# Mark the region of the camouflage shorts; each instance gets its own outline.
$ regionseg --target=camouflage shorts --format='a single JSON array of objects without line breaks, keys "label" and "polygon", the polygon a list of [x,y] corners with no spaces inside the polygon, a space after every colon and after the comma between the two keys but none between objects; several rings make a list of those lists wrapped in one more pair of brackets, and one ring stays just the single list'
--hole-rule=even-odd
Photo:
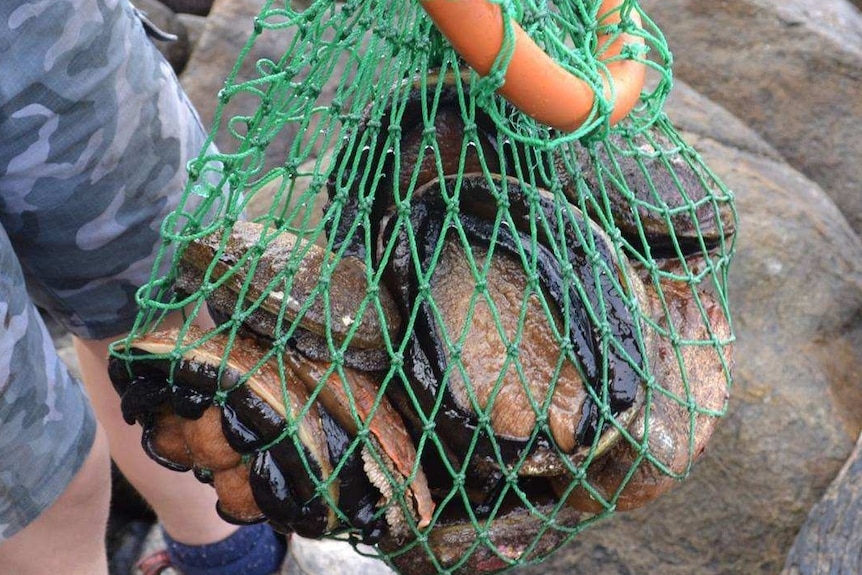
[{"label": "camouflage shorts", "polygon": [[3,0],[0,4],[0,176],[0,528],[1,542],[29,523],[61,493],[83,461],[92,443],[95,424],[85,395],[60,362],[32,301],[48,311],[58,322],[82,338],[105,338],[129,330],[136,314],[134,292],[149,279],[158,243],[158,228],[165,215],[175,207],[184,185],[186,162],[196,156],[206,136],[170,68],[149,41],[127,0]]}]

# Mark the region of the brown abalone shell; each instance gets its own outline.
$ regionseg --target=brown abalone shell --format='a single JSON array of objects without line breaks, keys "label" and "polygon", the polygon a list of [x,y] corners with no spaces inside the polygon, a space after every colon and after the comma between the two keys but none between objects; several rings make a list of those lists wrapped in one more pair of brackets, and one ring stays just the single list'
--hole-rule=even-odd
[{"label": "brown abalone shell", "polygon": [[[377,350],[385,348],[384,331],[393,339],[400,329],[400,317],[396,306],[384,289],[375,288],[376,296],[370,296],[368,273],[362,260],[348,256],[339,259],[319,246],[302,240],[287,231],[276,231],[258,223],[239,221],[229,230],[220,230],[189,243],[181,257],[176,287],[187,295],[199,292],[204,286],[208,290],[207,303],[222,315],[228,317],[256,307],[245,320],[245,326],[258,334],[274,339],[288,331],[295,320],[303,330],[324,338],[330,333],[337,344],[349,338],[350,348]],[[244,294],[242,305],[237,305],[240,293]],[[374,301],[379,302],[380,314]]]},{"label": "brown abalone shell", "polygon": [[607,140],[570,144],[563,152],[568,161],[556,156],[557,173],[563,183],[564,192],[574,204],[579,205],[582,194],[581,180],[586,191],[598,200],[590,206],[594,213],[608,211],[610,223],[617,227],[630,245],[642,254],[649,253],[652,258],[698,255],[704,256],[732,237],[736,228],[736,218],[731,195],[666,121],[660,120],[648,129],[637,133],[627,131],[623,128],[613,130]]},{"label": "brown abalone shell", "polygon": [[[709,292],[684,282],[662,277],[656,286],[647,284],[651,316],[660,335],[658,353],[651,367],[655,383],[649,391],[648,409],[642,407],[628,429],[632,439],[620,440],[606,453],[590,464],[585,480],[597,493],[597,497],[579,487],[570,492],[567,503],[580,511],[599,512],[611,504],[621,511],[637,508],[651,501],[672,488],[689,473],[691,466],[702,454],[728,402],[732,353],[732,338],[727,312]],[[561,482],[556,485],[559,493],[565,493],[567,486]],[[646,458],[640,454],[645,447]]]},{"label": "brown abalone shell", "polygon": [[[517,180],[481,174],[469,174],[430,182],[415,192],[409,222],[411,230],[396,220],[382,233],[396,238],[386,280],[405,317],[417,316],[404,353],[408,392],[393,395],[408,421],[413,410],[435,421],[435,432],[444,441],[448,459],[458,462],[471,452],[468,475],[475,479],[517,464],[518,473],[528,475],[562,475],[591,450],[602,452],[613,440],[620,426],[624,426],[642,394],[641,364],[651,351],[649,341],[642,340],[634,311],[646,303],[639,277],[616,254],[611,240],[574,207],[561,214],[548,192],[525,189]],[[459,202],[456,216],[440,190]],[[611,411],[597,409],[605,401]],[[513,336],[520,325],[520,340]]]},{"label": "brown abalone shell", "polygon": [[[373,104],[365,111],[352,139],[354,147],[345,146],[334,160],[332,174],[327,184],[330,201],[327,211],[337,215],[337,221],[328,232],[339,246],[346,242],[351,253],[365,254],[370,246],[374,258],[381,257],[376,251],[384,247],[375,241],[389,221],[396,201],[408,201],[414,191],[439,178],[458,173],[485,173],[489,175],[501,172],[501,152],[498,148],[497,131],[491,119],[471,100],[468,73],[458,75],[450,71],[445,73],[435,72],[424,78],[406,82],[392,90],[396,95],[406,91],[402,107],[394,109],[389,105],[380,110]],[[373,245],[366,246],[364,230],[367,226]],[[366,174],[370,165],[372,173]]]}]

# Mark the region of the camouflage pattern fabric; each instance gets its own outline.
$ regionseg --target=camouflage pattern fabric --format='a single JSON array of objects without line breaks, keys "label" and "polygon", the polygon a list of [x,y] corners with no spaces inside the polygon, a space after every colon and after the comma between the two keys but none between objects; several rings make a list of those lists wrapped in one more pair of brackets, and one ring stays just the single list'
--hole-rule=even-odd
[{"label": "camouflage pattern fabric", "polygon": [[0,227],[0,324],[3,330],[0,336],[0,463],[0,541],[9,537],[37,517],[39,513],[58,497],[80,467],[89,451],[95,432],[95,420],[80,385],[73,380],[51,344],[51,340],[39,313],[27,296],[22,273],[5,232]]},{"label": "camouflage pattern fabric", "polygon": [[126,0],[57,0],[30,2],[4,0],[0,5],[0,104],[0,218],[21,260],[34,300],[80,337],[101,338],[113,336],[129,328],[137,313],[133,292],[149,279],[154,255],[158,248],[158,228],[165,215],[174,208],[185,181],[185,162],[196,156],[205,136],[169,66],[151,44]]},{"label": "camouflage pattern fabric", "polygon": [[158,229],[164,216],[175,207],[184,185],[186,162],[198,154],[206,135],[170,68],[146,37],[142,25],[126,0],[3,0],[0,4],[0,172],[0,462],[0,541],[8,538],[54,501],[80,466],[92,442],[94,423],[81,387],[66,373],[24,288],[25,277],[32,300],[81,338],[107,338],[129,330],[137,313],[134,292],[149,279],[158,245]]}]

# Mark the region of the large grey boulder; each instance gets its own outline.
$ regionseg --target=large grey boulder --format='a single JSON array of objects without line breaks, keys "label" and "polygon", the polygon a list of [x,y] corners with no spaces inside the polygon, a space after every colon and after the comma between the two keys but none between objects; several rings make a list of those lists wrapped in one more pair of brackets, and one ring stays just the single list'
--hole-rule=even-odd
[{"label": "large grey boulder", "polygon": [[855,450],[823,498],[815,507],[800,532],[788,556],[782,575],[815,575],[852,574],[862,572],[862,554],[858,553],[862,545],[862,435]]},{"label": "large grey boulder", "polygon": [[177,13],[200,15],[202,16],[207,15],[210,10],[214,0],[159,0],[173,11]]},{"label": "large grey boulder", "polygon": [[[215,127],[219,95],[253,32],[254,23],[266,3],[262,0],[216,0],[213,4],[193,54],[181,78],[181,84],[198,110],[204,124],[208,129]],[[297,28],[264,29],[244,56],[242,63],[231,85],[236,86],[244,82],[254,82],[253,88],[236,91],[222,110],[215,142],[222,152],[233,153],[239,149],[246,131],[246,122],[242,118],[252,119],[260,108],[262,99],[259,93],[268,91],[273,87],[266,79],[268,72],[278,79],[273,63],[279,62],[292,44]],[[280,127],[273,125],[266,126],[267,138],[272,137],[264,151],[263,167],[259,174],[284,165],[291,145],[299,134],[300,122],[294,121]],[[350,59],[346,52],[344,57],[334,64],[328,82],[320,87],[316,99],[321,105],[330,101]],[[323,151],[323,146],[316,139],[305,160],[314,158]],[[308,141],[308,134],[315,134],[317,129],[313,122],[302,134]],[[228,126],[231,117],[241,119]],[[285,98],[284,93],[279,93],[274,98]],[[278,131],[273,138],[269,130]],[[246,157],[245,162],[254,163]]]},{"label": "large grey boulder", "polygon": [[[212,6],[191,58],[180,79],[182,86],[197,109],[205,128],[211,129],[215,126],[219,92],[225,86],[225,82],[252,34],[254,20],[263,5],[264,0],[217,0]],[[246,94],[239,94],[225,107],[215,143],[221,151],[229,153],[235,152],[242,142],[236,137],[231,135],[225,123],[233,116],[253,116],[260,104],[260,99]],[[246,80],[257,77],[254,64],[260,59],[279,60],[290,40],[265,34],[260,36],[244,60],[238,78]],[[276,142],[270,145],[275,149],[279,145],[287,145],[295,137],[295,130],[285,130]]]},{"label": "large grey boulder", "polygon": [[862,230],[862,114],[862,13],[846,0],[727,0],[720,2],[705,2],[701,0],[642,0],[641,4],[663,31],[675,56],[674,74],[742,119],[787,158],[788,163],[819,184],[834,200],[858,234]]}]

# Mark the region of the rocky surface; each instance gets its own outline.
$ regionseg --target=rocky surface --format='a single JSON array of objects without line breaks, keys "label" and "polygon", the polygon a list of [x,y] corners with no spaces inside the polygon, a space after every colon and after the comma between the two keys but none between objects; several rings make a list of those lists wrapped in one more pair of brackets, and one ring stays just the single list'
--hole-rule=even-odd
[{"label": "rocky surface", "polygon": [[204,16],[208,14],[214,1],[212,0],[159,0],[173,11],[177,13],[199,15]]},{"label": "rocky surface", "polygon": [[[618,515],[584,532],[543,564],[518,571],[525,574],[558,573],[769,574],[779,573],[798,530],[850,454],[862,423],[862,269],[862,197],[858,187],[862,177],[862,100],[860,93],[862,50],[857,50],[856,9],[848,3],[828,0],[806,9],[802,0],[781,3],[765,0],[728,0],[720,3],[674,0],[643,0],[676,49],[676,74],[695,83],[700,92],[724,103],[726,110],[679,82],[667,105],[670,115],[711,166],[737,194],[740,219],[737,253],[730,275],[730,296],[737,337],[735,381],[729,412],[690,479],[646,509]],[[213,122],[218,92],[244,44],[262,0],[216,0],[181,79],[208,126]],[[287,41],[273,36],[255,46],[256,54],[277,56]],[[732,30],[721,43],[713,41],[716,30]],[[254,109],[255,101],[234,103],[245,110]]]},{"label": "rocky surface", "polygon": [[[259,14],[264,2],[260,0],[216,0],[211,8],[207,21],[184,72],[180,77],[181,84],[198,110],[202,120],[206,126],[212,127],[217,124],[216,113],[218,95],[252,32],[254,18]],[[256,64],[261,60],[278,61],[293,38],[295,30],[290,28],[275,30],[265,30],[256,38],[237,75],[238,81],[256,79],[262,75]],[[253,117],[262,101],[248,91],[242,91],[235,94],[224,108],[222,121],[218,128],[215,141],[220,150],[226,152],[235,152],[241,142],[228,130],[225,123],[228,118],[240,116]],[[295,122],[286,125],[268,145],[265,152],[267,168],[280,165],[286,156],[286,151],[296,137],[298,128]],[[325,86],[319,97],[320,101],[330,101],[332,95]],[[337,77],[342,70],[336,69],[333,77]]]},{"label": "rocky surface", "polygon": [[812,511],[790,550],[782,575],[829,575],[837,573],[862,573],[862,554],[858,553],[862,545],[862,435],[855,450],[823,498]]},{"label": "rocky surface", "polygon": [[862,78],[862,13],[847,0],[725,0],[721,2],[704,2],[700,0],[642,0],[641,5],[662,29],[676,58],[674,73],[707,97],[724,106],[747,123],[783,155],[790,164],[819,184],[834,200],[858,234],[862,231],[862,139],[862,100],[859,89]]},{"label": "rocky surface", "polygon": [[[216,0],[213,4],[189,62],[180,78],[182,86],[197,109],[205,126],[212,128],[217,122],[215,117],[218,100],[218,95],[253,31],[253,22],[265,2],[261,0]],[[280,36],[271,32],[263,32],[256,40],[251,51],[244,60],[238,78],[249,79],[259,77],[254,65],[259,59],[279,60],[290,40],[287,33]],[[225,107],[224,118],[253,115],[261,101],[247,93],[241,93]],[[241,143],[221,125],[215,141],[219,149],[226,152],[234,152]],[[295,129],[285,129],[270,146],[274,149],[289,145],[296,135]]]},{"label": "rocky surface", "polygon": [[146,19],[157,27],[161,31],[176,36],[176,40],[170,41],[160,40],[152,36],[153,41],[177,73],[181,73],[191,54],[191,44],[188,30],[184,23],[180,20],[177,14],[158,0],[134,0],[133,4],[138,8]]}]

